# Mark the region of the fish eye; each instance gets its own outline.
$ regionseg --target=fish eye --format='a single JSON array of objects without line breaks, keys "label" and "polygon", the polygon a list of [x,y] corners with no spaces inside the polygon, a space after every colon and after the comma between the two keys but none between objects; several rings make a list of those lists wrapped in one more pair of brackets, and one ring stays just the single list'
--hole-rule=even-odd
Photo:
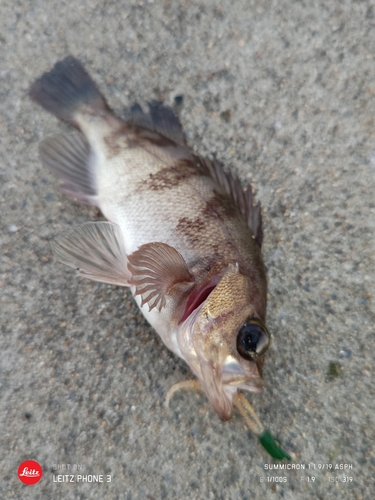
[{"label": "fish eye", "polygon": [[270,340],[270,336],[267,328],[256,320],[249,319],[240,329],[237,336],[237,349],[239,354],[245,359],[250,360],[254,360],[266,352],[269,346]]}]

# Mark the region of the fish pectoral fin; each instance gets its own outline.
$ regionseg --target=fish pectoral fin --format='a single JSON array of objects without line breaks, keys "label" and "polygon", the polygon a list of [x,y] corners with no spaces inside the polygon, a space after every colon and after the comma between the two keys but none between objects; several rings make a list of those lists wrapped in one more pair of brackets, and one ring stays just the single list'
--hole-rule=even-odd
[{"label": "fish pectoral fin", "polygon": [[142,306],[147,303],[150,311],[157,306],[159,312],[166,304],[166,300],[167,296],[172,294],[174,290],[183,288],[187,289],[193,285],[194,281],[182,256],[176,249],[164,243],[158,242],[154,242],[143,245],[135,252],[128,256],[129,263],[128,268],[132,275],[130,283],[135,286],[135,295],[142,295]]},{"label": "fish pectoral fin", "polygon": [[93,280],[115,285],[126,286],[130,286],[129,281],[131,277],[128,267],[128,263],[119,226],[109,222],[89,222],[80,225],[65,233],[58,237],[53,243],[54,253],[59,260],[69,266],[75,268],[80,276]]},{"label": "fish pectoral fin", "polygon": [[78,132],[69,134],[61,134],[47,138],[41,142],[39,150],[40,157],[43,165],[49,169],[56,177],[62,181],[61,190],[67,194],[83,202],[97,206],[97,192],[95,182],[94,172],[95,156],[84,136]]},{"label": "fish pectoral fin", "polygon": [[165,106],[159,101],[153,101],[148,104],[149,108],[149,114],[145,113],[137,103],[131,108],[132,122],[136,125],[154,131],[180,145],[185,146],[186,144],[185,136],[180,122],[173,112],[171,108]]},{"label": "fish pectoral fin", "polygon": [[232,199],[235,204],[242,214],[259,248],[261,248],[263,236],[261,209],[260,202],[255,205],[251,185],[247,186],[246,190],[243,189],[239,178],[231,173],[225,171],[222,164],[216,159],[212,160],[201,157],[197,157],[201,168],[209,174],[213,179]]}]

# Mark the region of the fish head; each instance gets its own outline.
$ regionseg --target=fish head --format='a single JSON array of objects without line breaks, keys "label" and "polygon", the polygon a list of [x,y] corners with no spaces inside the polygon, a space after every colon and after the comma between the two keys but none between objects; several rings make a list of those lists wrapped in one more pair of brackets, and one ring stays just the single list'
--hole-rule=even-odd
[{"label": "fish head", "polygon": [[262,367],[265,353],[269,345],[270,339],[268,331],[264,323],[266,304],[266,282],[264,274],[250,278],[240,273],[238,264],[230,264],[220,281],[207,298],[182,324],[179,332],[178,341],[182,354],[201,383],[211,404],[222,420],[230,420],[232,412],[232,400],[238,389],[256,392],[262,391]]}]

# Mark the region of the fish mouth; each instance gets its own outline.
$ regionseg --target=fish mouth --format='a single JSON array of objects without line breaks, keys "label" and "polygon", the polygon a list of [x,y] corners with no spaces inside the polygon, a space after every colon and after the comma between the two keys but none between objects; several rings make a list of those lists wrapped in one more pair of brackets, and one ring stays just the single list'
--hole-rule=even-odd
[{"label": "fish mouth", "polygon": [[234,356],[228,355],[221,369],[221,383],[227,388],[229,392],[235,392],[238,388],[250,392],[261,392],[263,387],[263,382],[262,377],[256,362],[247,363],[246,365],[241,364]]},{"label": "fish mouth", "polygon": [[255,362],[244,366],[233,356],[228,355],[222,367],[214,366],[208,361],[202,359],[200,362],[201,374],[200,380],[210,402],[216,412],[222,420],[228,420],[232,417],[233,398],[238,389],[257,393],[261,392],[263,386],[263,382]]},{"label": "fish mouth", "polygon": [[237,389],[245,390],[249,392],[253,392],[258,393],[262,392],[263,387],[263,383],[262,379],[257,380],[259,379],[240,379],[233,381],[227,382],[223,382],[223,386],[230,388],[232,393],[232,389],[239,390]]},{"label": "fish mouth", "polygon": [[238,390],[244,390],[250,392],[261,392],[262,388],[262,380],[255,365],[255,372],[250,375],[244,371],[241,373],[230,373],[222,369],[214,369],[210,363],[201,361],[200,365],[202,371],[202,375],[200,379],[202,385],[211,404],[221,420],[228,420],[232,417],[233,399]]}]

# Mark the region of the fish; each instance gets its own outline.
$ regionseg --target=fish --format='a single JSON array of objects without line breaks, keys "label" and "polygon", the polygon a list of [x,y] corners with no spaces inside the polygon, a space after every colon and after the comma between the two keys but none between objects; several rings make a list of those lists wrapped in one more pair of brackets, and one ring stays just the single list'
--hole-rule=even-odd
[{"label": "fish", "polygon": [[[119,286],[129,287],[137,304],[148,322],[157,332],[168,349],[188,364],[196,379],[187,385],[202,388],[215,411],[222,420],[230,420],[235,405],[243,414],[252,414],[241,391],[260,393],[263,384],[262,369],[266,352],[270,344],[270,335],[266,326],[267,280],[261,250],[263,234],[260,202],[255,203],[251,185],[243,188],[239,178],[226,170],[216,158],[210,159],[196,154],[188,145],[180,122],[171,109],[159,101],[151,101],[146,112],[136,103],[131,109],[131,120],[123,121],[111,110],[99,89],[80,61],[69,55],[34,82],[29,91],[31,99],[58,118],[73,126],[75,130],[43,139],[39,147],[41,161],[60,181],[61,191],[84,203],[98,207],[108,221],[88,222],[74,227],[54,240],[54,253],[59,260],[77,270],[79,276]],[[259,420],[252,418],[258,436],[264,432]]]}]

